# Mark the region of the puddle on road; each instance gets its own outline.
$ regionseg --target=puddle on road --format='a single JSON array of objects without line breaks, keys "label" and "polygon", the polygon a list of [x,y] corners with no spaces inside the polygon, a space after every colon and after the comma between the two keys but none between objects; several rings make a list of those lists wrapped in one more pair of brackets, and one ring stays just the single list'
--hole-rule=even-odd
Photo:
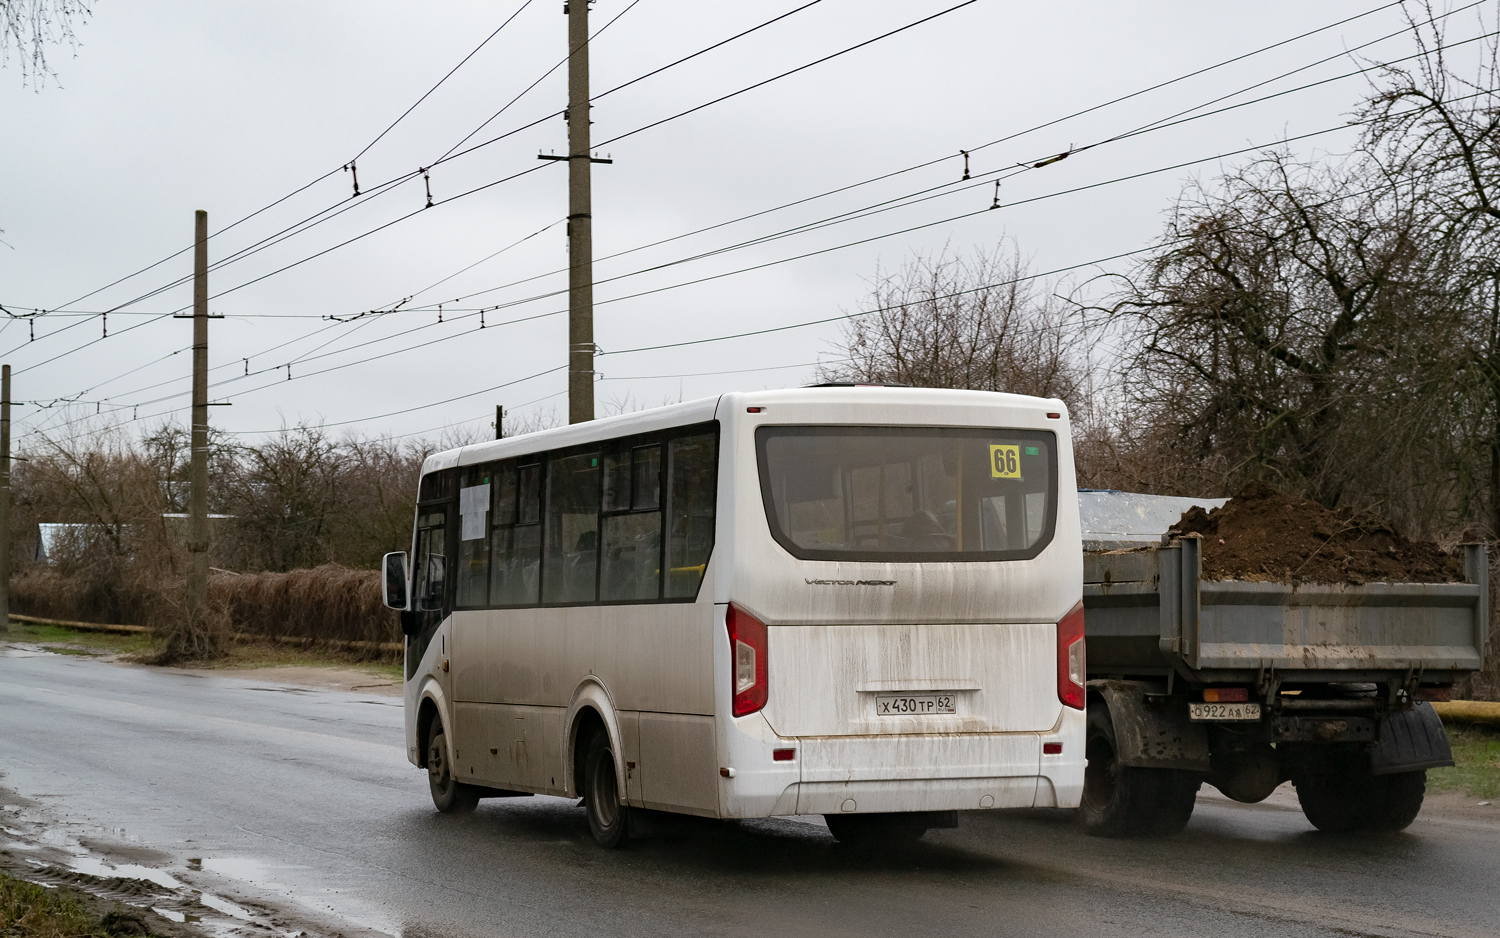
[{"label": "puddle on road", "polygon": [[122,864],[114,865],[92,856],[74,856],[67,864],[73,871],[103,879],[118,878],[144,880],[171,890],[179,890],[185,887],[182,882],[164,871],[154,868],[136,864]]},{"label": "puddle on road", "polygon": [[250,882],[256,885],[269,888],[287,888],[282,884],[273,881],[270,875],[271,867],[261,861],[249,858],[223,857],[219,858],[206,858],[196,861],[202,870]]},{"label": "puddle on road", "polygon": [[248,910],[227,900],[207,892],[200,892],[198,898],[199,902],[208,907],[227,915],[247,922],[254,920],[254,914]]},{"label": "puddle on road", "polygon": [[0,658],[8,657],[11,658],[26,658],[44,656],[51,654],[50,652],[40,650],[36,650],[10,645],[5,646],[0,646]]}]

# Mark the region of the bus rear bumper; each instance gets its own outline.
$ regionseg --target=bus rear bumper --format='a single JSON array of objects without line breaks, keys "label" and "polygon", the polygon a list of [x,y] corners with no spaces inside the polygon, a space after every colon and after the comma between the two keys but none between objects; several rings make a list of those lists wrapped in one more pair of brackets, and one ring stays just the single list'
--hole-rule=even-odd
[{"label": "bus rear bumper", "polygon": [[785,765],[778,774],[770,765],[729,782],[723,791],[725,816],[736,817],[1048,807],[1077,808],[1081,797],[1085,769],[1083,712],[1065,709],[1057,725],[1049,731],[989,734],[913,735],[778,738],[771,745],[795,748],[795,765]]},{"label": "bus rear bumper", "polygon": [[967,810],[1031,807],[1035,804],[1039,781],[1037,776],[996,776],[998,777],[866,780],[845,782],[805,782],[792,785],[779,804],[795,801],[795,809],[786,813],[805,814],[821,814]]}]

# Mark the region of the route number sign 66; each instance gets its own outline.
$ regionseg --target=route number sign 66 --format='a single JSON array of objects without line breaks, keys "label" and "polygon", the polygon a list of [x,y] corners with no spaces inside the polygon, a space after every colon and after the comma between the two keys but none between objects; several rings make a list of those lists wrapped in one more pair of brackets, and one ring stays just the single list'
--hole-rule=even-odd
[{"label": "route number sign 66", "polygon": [[991,478],[1014,479],[1021,479],[1020,450],[1019,445],[1003,444],[993,444],[989,446]]}]

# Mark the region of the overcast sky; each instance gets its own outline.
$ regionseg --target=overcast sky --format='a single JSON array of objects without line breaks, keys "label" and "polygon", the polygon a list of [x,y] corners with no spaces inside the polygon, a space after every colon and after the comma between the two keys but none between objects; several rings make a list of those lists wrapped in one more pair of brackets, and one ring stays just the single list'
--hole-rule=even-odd
[{"label": "overcast sky", "polygon": [[[171,418],[187,422],[191,321],[168,316],[192,302],[188,284],[131,302],[191,273],[193,210],[206,209],[213,232],[322,177],[320,181],[210,241],[215,262],[330,208],[347,212],[211,273],[211,372],[214,425],[246,436],[306,421],[370,435],[488,432],[496,403],[524,416],[566,413],[565,166],[536,159],[537,152],[566,150],[561,116],[431,169],[432,209],[420,175],[384,189],[379,184],[430,165],[565,56],[562,2],[96,2],[77,51],[53,51],[57,80],[26,88],[14,63],[0,74],[0,302],[14,314],[65,308],[0,328],[0,355],[15,368],[14,398],[29,402],[78,397],[73,407],[16,409],[18,444],[110,421],[141,429]],[[1343,74],[1367,63],[1340,53],[1392,34],[1357,54],[1381,61],[1411,54],[1398,7],[1365,2],[1027,2],[981,0],[855,51],[604,147],[615,161],[594,168],[598,404],[601,414],[722,392],[808,384],[819,360],[837,357],[838,323],[648,352],[624,351],[831,318],[859,309],[873,275],[923,253],[987,251],[1010,236],[1040,272],[1082,264],[1149,245],[1186,179],[1211,178],[1231,163],[1206,158],[1341,126],[1368,85],[1352,77],[1109,144],[1003,182],[1004,205],[1196,160],[1194,165],[992,211],[991,173],[1147,125],[1328,57],[1330,61],[1221,102],[1212,109]],[[823,0],[773,25],[595,102],[593,138],[602,142],[951,7],[959,0]],[[805,3],[599,0],[590,17],[594,30],[619,16],[591,45],[595,95]],[[544,117],[564,105],[566,68],[559,68],[468,141],[471,146]],[[933,199],[652,271],[644,270],[945,185]],[[518,8],[513,21],[357,162],[362,197],[342,167]],[[1020,132],[1349,17],[1342,25],[1040,130]],[[937,164],[608,260],[613,255],[935,160]],[[1303,154],[1346,150],[1355,134],[1344,128],[1290,144]],[[1473,8],[1450,18],[1450,41],[1485,32]],[[958,151],[1021,133],[974,153],[968,185]],[[181,250],[177,256],[117,286],[98,288]],[[397,312],[340,322],[409,298]],[[1113,260],[1076,278],[1129,264]]]}]

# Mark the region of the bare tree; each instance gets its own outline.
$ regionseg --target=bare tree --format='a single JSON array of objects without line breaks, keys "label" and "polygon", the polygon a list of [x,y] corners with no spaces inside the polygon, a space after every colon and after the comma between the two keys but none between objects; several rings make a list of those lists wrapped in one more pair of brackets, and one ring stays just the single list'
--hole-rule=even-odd
[{"label": "bare tree", "polygon": [[48,46],[65,43],[76,49],[78,42],[74,25],[81,25],[93,12],[88,0],[0,0],[0,14],[3,18],[3,31],[0,35],[0,65],[8,65],[13,52],[19,61],[23,82],[30,77],[40,89],[49,75],[56,77],[46,60]]},{"label": "bare tree", "polygon": [[1224,489],[1257,477],[1332,505],[1402,496],[1410,519],[1446,499],[1450,474],[1429,471],[1434,460],[1441,464],[1451,372],[1445,361],[1462,315],[1430,276],[1433,258],[1422,219],[1420,180],[1389,176],[1359,157],[1340,163],[1300,163],[1277,151],[1225,176],[1213,187],[1190,185],[1176,205],[1158,252],[1128,276],[1105,310],[1128,327],[1127,384],[1138,425],[1179,464],[1214,468]]},{"label": "bare tree", "polygon": [[[1463,315],[1459,327],[1446,337],[1454,382],[1449,394],[1457,411],[1454,444],[1459,518],[1482,521],[1490,537],[1500,536],[1500,41],[1492,37],[1468,75],[1460,73],[1450,59],[1443,25],[1428,2],[1406,6],[1410,30],[1423,54],[1411,64],[1384,69],[1359,116],[1367,122],[1365,149],[1390,177],[1421,180],[1420,212],[1432,257],[1427,273],[1432,291],[1441,291]],[[1500,20],[1499,4],[1488,15],[1480,14],[1481,26],[1492,31]]]},{"label": "bare tree", "polygon": [[1067,311],[1048,285],[1036,281],[1013,246],[1008,253],[1001,249],[968,257],[914,258],[893,275],[877,274],[863,310],[848,317],[839,346],[844,359],[819,367],[820,381],[894,383],[920,387],[963,388],[1010,392],[1062,399],[1071,409],[1084,404],[1085,369],[1081,360],[1081,335],[1069,328]]}]

